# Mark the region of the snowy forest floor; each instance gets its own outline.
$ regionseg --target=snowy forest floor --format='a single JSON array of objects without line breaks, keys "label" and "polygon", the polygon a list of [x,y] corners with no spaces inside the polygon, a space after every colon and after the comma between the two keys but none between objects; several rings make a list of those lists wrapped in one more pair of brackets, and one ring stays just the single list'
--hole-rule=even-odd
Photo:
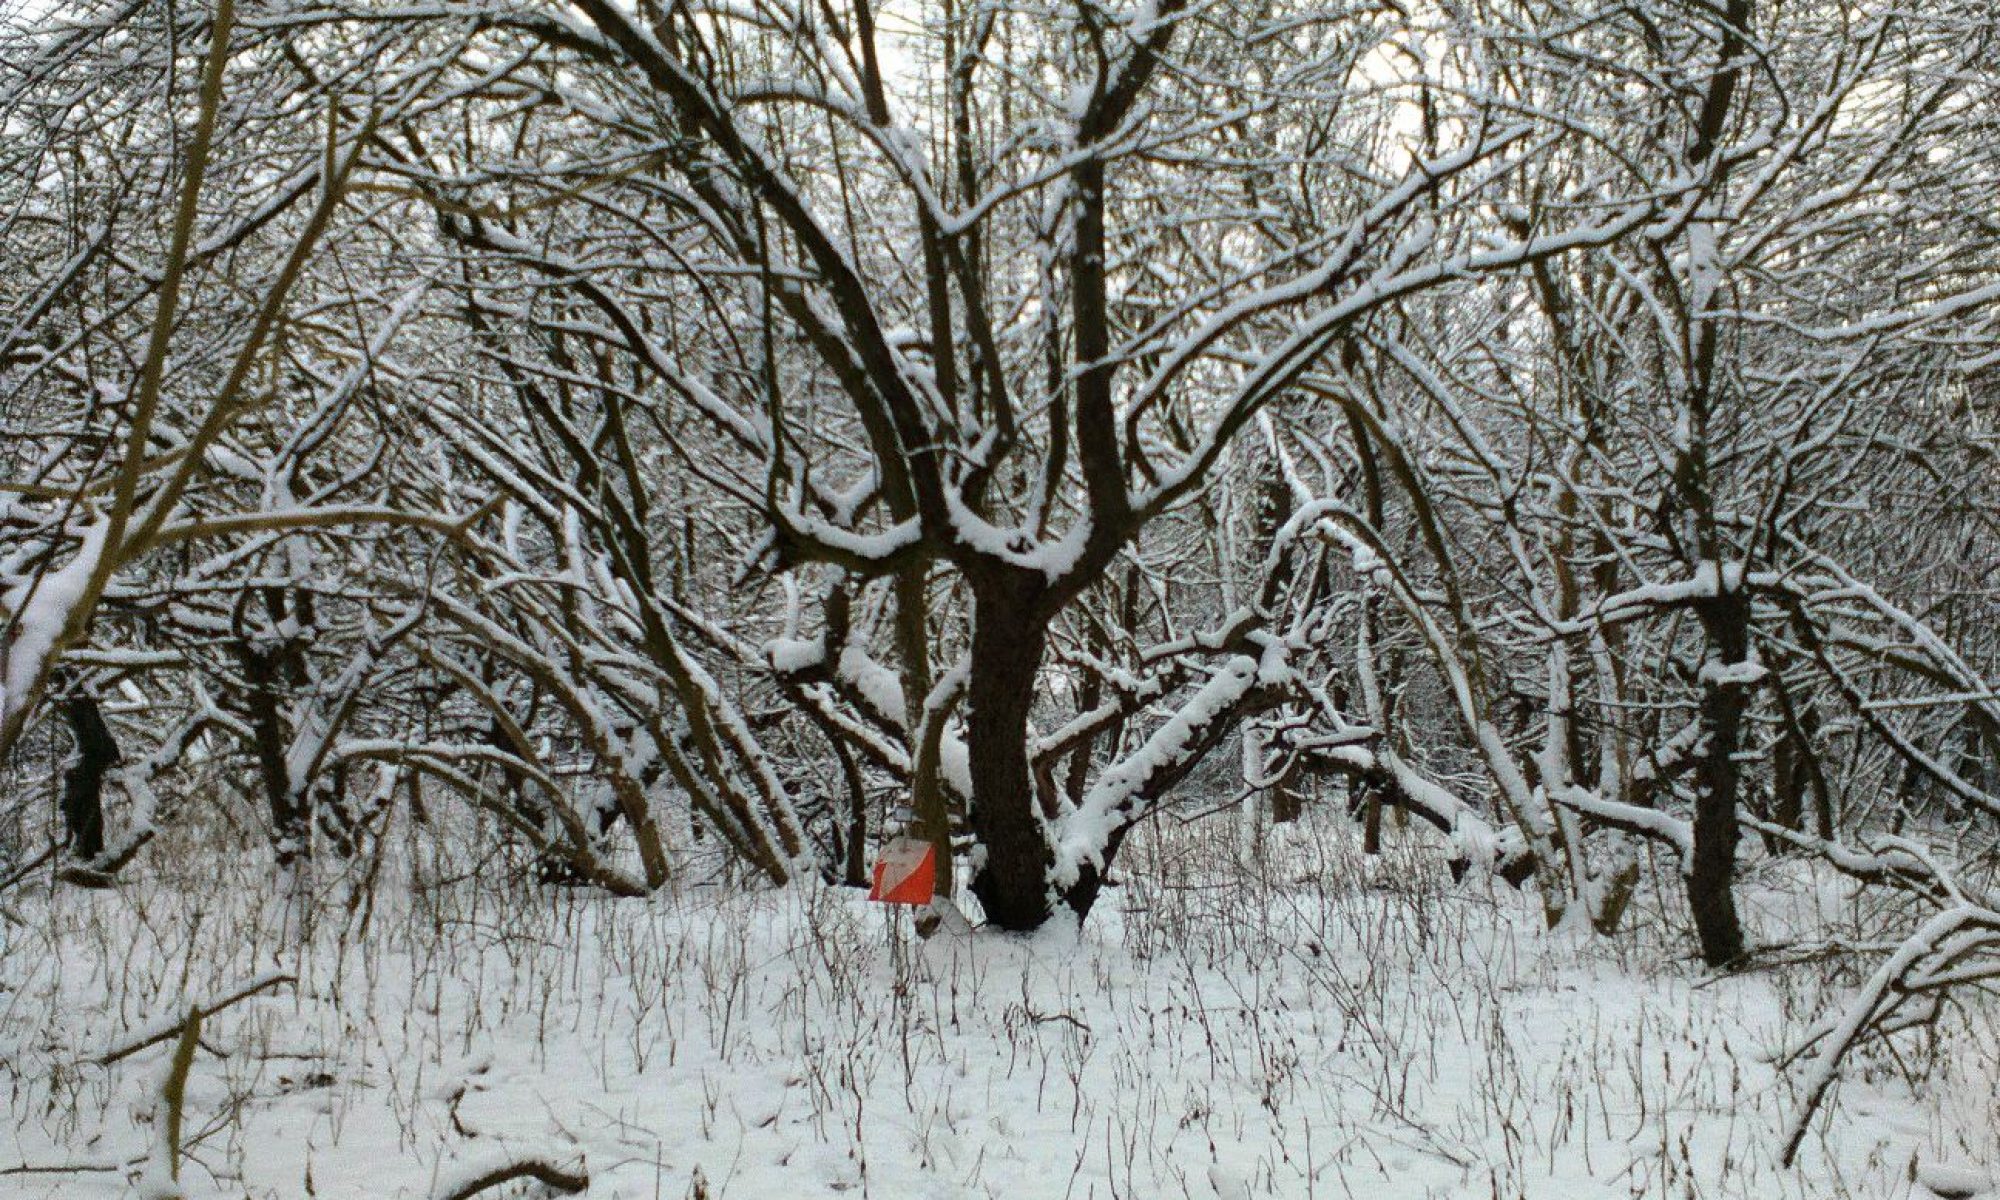
[{"label": "snowy forest floor", "polygon": [[[1993,1008],[1954,1012],[1936,1028],[1856,1059],[1792,1171],[1777,1166],[1778,1130],[1797,1099],[1773,1064],[1855,981],[1822,955],[1721,980],[1704,974],[1659,908],[1677,899],[1656,880],[1617,939],[1543,932],[1535,898],[1480,879],[1454,884],[1413,830],[1387,859],[1366,861],[1335,813],[1275,834],[1254,867],[1242,865],[1227,820],[1144,830],[1122,857],[1122,878],[1084,929],[915,939],[907,916],[818,885],[776,893],[690,885],[643,902],[499,881],[500,871],[397,848],[370,888],[323,880],[305,917],[259,875],[258,857],[163,852],[117,891],[17,888],[8,898],[0,967],[0,1196],[129,1196],[150,1151],[171,1039],[103,1066],[94,1060],[276,971],[295,976],[208,1019],[186,1088],[182,1185],[189,1197],[434,1197],[520,1157],[588,1172],[590,1197],[1122,1197],[1929,1197],[2000,1185],[2000,1023]],[[1802,936],[1810,913],[1843,925],[1843,889],[1767,863],[1743,888],[1755,935],[1766,944]],[[539,1183],[482,1195],[541,1195]]]}]

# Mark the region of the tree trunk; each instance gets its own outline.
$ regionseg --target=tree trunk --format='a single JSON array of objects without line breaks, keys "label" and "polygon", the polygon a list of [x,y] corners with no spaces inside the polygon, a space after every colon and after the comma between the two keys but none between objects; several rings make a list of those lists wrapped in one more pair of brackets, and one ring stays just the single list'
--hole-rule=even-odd
[{"label": "tree trunk", "polygon": [[[1801,748],[1796,739],[1788,733],[1778,738],[1772,750],[1772,796],[1770,820],[1789,829],[1800,830],[1805,829],[1805,803],[1808,787],[1808,772],[1802,759],[1811,752],[1809,748]],[[1767,851],[1776,854],[1789,854],[1793,848],[1790,842],[1774,836],[1765,838]]]},{"label": "tree trunk", "polygon": [[311,857],[311,834],[304,809],[294,792],[287,758],[288,740],[280,709],[280,673],[277,655],[259,650],[246,640],[235,647],[246,681],[244,704],[253,736],[253,745],[261,782],[272,817],[271,836],[279,868],[287,868],[297,859]]},{"label": "tree trunk", "polygon": [[1270,796],[1270,817],[1273,824],[1288,824],[1297,822],[1302,817],[1304,809],[1303,796],[1286,783],[1281,782],[1272,789]]},{"label": "tree trunk", "polygon": [[843,882],[848,887],[865,888],[869,882],[867,859],[869,828],[865,780],[851,753],[844,742],[834,739],[831,743],[847,787],[849,806],[847,817],[848,828],[843,858]]},{"label": "tree trunk", "polygon": [[1363,850],[1367,856],[1379,856],[1382,852],[1382,818],[1384,805],[1381,785],[1372,778],[1363,775],[1350,783],[1351,795],[1355,796],[1363,822],[1364,837]]},{"label": "tree trunk", "polygon": [[[927,702],[934,683],[928,656],[930,648],[926,572],[921,566],[900,572],[895,581],[896,610],[895,634],[902,665],[901,679],[905,711],[900,716],[907,732],[911,770],[911,798],[915,819],[911,832],[932,845],[936,858],[936,888],[939,895],[951,897],[954,888],[950,809],[937,757],[935,737],[942,732],[927,727]],[[945,714],[937,713],[934,719],[942,723]]]},{"label": "tree trunk", "polygon": [[972,788],[970,823],[985,856],[970,884],[990,923],[1005,930],[1026,931],[1040,927],[1052,913],[1049,873],[1054,857],[1035,803],[1027,738],[1028,720],[1034,697],[1037,671],[1046,641],[1046,621],[1035,604],[1042,586],[1039,573],[1011,573],[974,582],[974,619],[967,698],[966,733]]},{"label": "tree trunk", "polygon": [[[1701,704],[1703,747],[1695,765],[1696,795],[1692,861],[1688,875],[1689,900],[1705,963],[1722,968],[1738,961],[1744,953],[1743,934],[1733,898],[1734,858],[1740,832],[1736,815],[1740,781],[1734,756],[1741,740],[1741,726],[1749,695],[1749,684],[1728,678],[1704,680]],[[1749,601],[1742,594],[1726,592],[1701,608],[1701,620],[1709,639],[1709,663],[1733,666],[1748,660]]]},{"label": "tree trunk", "polygon": [[61,806],[68,842],[76,857],[87,862],[98,858],[104,852],[104,828],[102,802],[103,776],[120,760],[119,748],[95,697],[79,690],[65,701],[62,709],[75,741],[78,758],[65,770]]}]

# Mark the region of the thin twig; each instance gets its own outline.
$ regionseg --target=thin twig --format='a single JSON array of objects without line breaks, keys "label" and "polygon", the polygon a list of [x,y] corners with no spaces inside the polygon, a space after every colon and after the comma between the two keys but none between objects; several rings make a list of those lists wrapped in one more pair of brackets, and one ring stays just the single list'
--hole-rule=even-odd
[{"label": "thin twig", "polygon": [[60,848],[60,843],[53,842],[38,855],[0,882],[0,893],[10,889],[26,879],[56,855]]}]

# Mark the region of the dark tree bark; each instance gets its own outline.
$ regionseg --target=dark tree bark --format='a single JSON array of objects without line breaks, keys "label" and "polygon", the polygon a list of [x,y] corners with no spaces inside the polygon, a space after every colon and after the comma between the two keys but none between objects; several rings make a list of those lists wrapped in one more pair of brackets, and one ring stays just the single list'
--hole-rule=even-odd
[{"label": "dark tree bark", "polygon": [[[1734,859],[1740,832],[1736,814],[1741,781],[1735,757],[1741,741],[1742,723],[1750,695],[1749,683],[1727,677],[1704,679],[1701,704],[1702,746],[1694,767],[1696,795],[1693,831],[1694,845],[1687,883],[1691,910],[1706,964],[1721,968],[1737,962],[1744,953],[1744,939],[1733,895]],[[1723,589],[1722,594],[1703,604],[1698,611],[1709,640],[1710,662],[1728,667],[1748,661],[1750,604],[1744,593]]]},{"label": "dark tree bark", "polygon": [[[1807,788],[1807,774],[1801,762],[1802,755],[1810,751],[1800,751],[1795,740],[1788,734],[1779,738],[1772,747],[1771,792],[1768,819],[1788,829],[1802,830],[1804,826],[1805,800]],[[1773,836],[1764,838],[1767,852],[1777,855],[1789,854],[1795,847],[1789,841]]]},{"label": "dark tree bark", "polygon": [[1353,802],[1363,822],[1363,850],[1366,855],[1379,856],[1382,852],[1383,785],[1375,778],[1364,776],[1353,781],[1350,785]]},{"label": "dark tree bark", "polygon": [[280,708],[283,687],[278,654],[262,651],[246,642],[236,646],[246,685],[244,703],[253,736],[253,748],[261,783],[272,818],[271,835],[279,867],[288,866],[296,859],[310,856],[311,838],[306,812],[293,791],[287,759],[288,741]]},{"label": "dark tree bark", "polygon": [[[1259,481],[1255,514],[1255,542],[1260,561],[1268,562],[1277,548],[1278,536],[1295,511],[1290,486],[1283,476],[1274,445],[1271,457]],[[1269,790],[1269,819],[1275,824],[1295,823],[1303,814],[1303,800],[1283,778]],[[1297,563],[1291,555],[1279,557],[1274,569],[1261,586],[1266,603],[1275,603],[1287,593],[1297,575]]]},{"label": "dark tree bark", "polygon": [[853,756],[842,742],[834,741],[833,747],[848,789],[849,806],[847,839],[843,856],[843,881],[848,887],[863,888],[869,884],[866,850],[869,830],[865,782]]},{"label": "dark tree bark", "polygon": [[64,701],[62,708],[76,745],[77,757],[65,771],[61,807],[68,844],[78,858],[89,862],[101,856],[105,849],[102,798],[103,779],[109,769],[120,761],[120,749],[95,697],[80,689]]},{"label": "dark tree bark", "polygon": [[984,571],[974,581],[974,614],[966,720],[966,736],[972,787],[969,822],[986,854],[970,884],[990,923],[1007,930],[1030,931],[1046,922],[1052,911],[1048,878],[1054,857],[1035,802],[1027,734],[1038,669],[1046,641],[1047,620],[1038,603],[1043,586],[1038,573],[1015,570]]},{"label": "dark tree bark", "polygon": [[1304,814],[1304,797],[1287,782],[1280,781],[1272,790],[1270,797],[1270,816],[1273,824],[1288,824],[1297,822]]}]

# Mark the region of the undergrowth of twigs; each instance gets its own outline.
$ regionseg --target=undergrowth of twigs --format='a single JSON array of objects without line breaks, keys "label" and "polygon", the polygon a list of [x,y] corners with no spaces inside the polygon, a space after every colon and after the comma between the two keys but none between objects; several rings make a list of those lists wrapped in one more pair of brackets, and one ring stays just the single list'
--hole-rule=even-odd
[{"label": "undergrowth of twigs", "polygon": [[328,866],[275,886],[260,855],[155,854],[119,888],[17,887],[0,962],[0,1194],[27,1196],[122,1196],[159,1175],[162,1082],[189,1009],[204,1014],[181,1096],[178,1185],[188,1197],[708,1196],[1363,1197],[1919,1197],[1993,1186],[2000,1155],[2000,1041],[1994,1004],[1972,995],[1928,1025],[1856,1052],[1793,1169],[1779,1166],[1779,1131],[1800,1097],[1780,1059],[1859,984],[1867,963],[1852,952],[1880,935],[1842,884],[1790,863],[1764,864],[1744,890],[1763,952],[1749,971],[1707,974],[1674,924],[1673,880],[1663,878],[1615,939],[1543,930],[1534,898],[1481,878],[1454,883],[1413,830],[1371,860],[1336,814],[1315,812],[1246,852],[1226,819],[1147,827],[1128,848],[1119,883],[1086,928],[916,939],[908,916],[818,884],[773,891],[696,878],[647,901],[506,881],[495,864],[390,831],[378,866]]}]

